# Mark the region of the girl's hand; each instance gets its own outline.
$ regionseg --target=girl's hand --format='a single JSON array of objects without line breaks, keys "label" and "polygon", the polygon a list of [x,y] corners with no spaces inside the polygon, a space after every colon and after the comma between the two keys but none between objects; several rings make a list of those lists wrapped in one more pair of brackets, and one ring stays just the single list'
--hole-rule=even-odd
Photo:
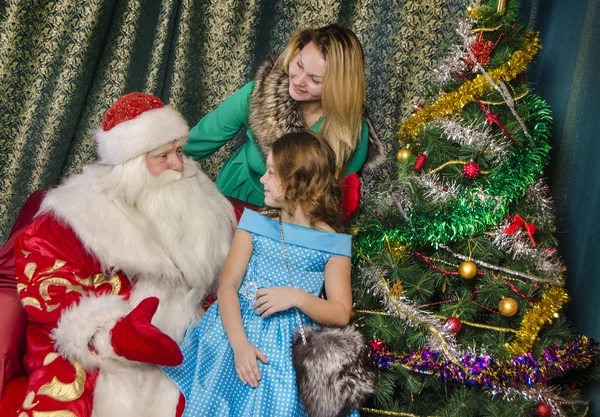
[{"label": "girl's hand", "polygon": [[247,384],[254,388],[256,388],[261,377],[258,367],[258,359],[267,365],[268,361],[265,355],[257,348],[248,342],[246,342],[240,346],[233,348],[234,352],[235,364],[236,373],[244,385]]},{"label": "girl's hand", "polygon": [[298,288],[282,287],[263,288],[256,292],[257,301],[253,304],[253,309],[255,309],[257,314],[265,318],[275,313],[287,310],[298,305],[297,304],[300,296]]}]

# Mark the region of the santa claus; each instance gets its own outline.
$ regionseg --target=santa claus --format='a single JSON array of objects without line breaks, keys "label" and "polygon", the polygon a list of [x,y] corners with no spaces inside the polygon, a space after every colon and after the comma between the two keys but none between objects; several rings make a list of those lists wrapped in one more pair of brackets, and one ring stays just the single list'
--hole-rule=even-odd
[{"label": "santa claus", "polygon": [[19,294],[30,321],[27,333],[27,354],[24,361],[30,379],[26,397],[18,416],[95,417],[143,416],[169,417],[183,410],[178,387],[156,365],[177,365],[182,359],[178,346],[187,326],[196,322],[202,314],[201,301],[215,284],[228,251],[235,224],[234,209],[196,164],[181,153],[189,132],[186,122],[176,110],[149,94],[131,93],[118,100],[104,116],[102,129],[95,133],[99,159],[46,194],[37,218],[19,239],[15,247]]}]

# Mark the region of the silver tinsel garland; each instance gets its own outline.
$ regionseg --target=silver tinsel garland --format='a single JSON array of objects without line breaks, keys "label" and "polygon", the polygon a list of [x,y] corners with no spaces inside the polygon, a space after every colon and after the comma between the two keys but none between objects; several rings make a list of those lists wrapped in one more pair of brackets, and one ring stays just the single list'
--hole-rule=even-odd
[{"label": "silver tinsel garland", "polygon": [[438,247],[446,250],[458,259],[465,261],[471,261],[480,266],[493,271],[503,272],[515,276],[536,282],[546,283],[559,286],[563,286],[563,279],[562,275],[551,275],[547,278],[534,275],[529,273],[513,270],[495,265],[476,259],[472,259],[471,257],[456,253],[447,246],[443,244],[438,244]]},{"label": "silver tinsel garland", "polygon": [[464,50],[458,44],[451,47],[451,54],[439,62],[438,66],[434,71],[435,76],[434,83],[440,85],[444,85],[456,77],[456,73],[463,73],[468,69],[462,58],[464,57]]},{"label": "silver tinsel garland", "polygon": [[410,183],[398,181],[390,186],[388,190],[374,193],[374,195],[369,202],[369,211],[376,217],[381,217],[392,208],[400,213],[407,222],[409,219],[408,215],[413,205],[413,190]]},{"label": "silver tinsel garland", "polygon": [[457,197],[460,187],[455,181],[453,181],[447,184],[441,184],[440,176],[436,173],[432,174],[428,174],[414,177],[413,181],[424,190],[423,196],[435,203],[445,203]]},{"label": "silver tinsel garland", "polygon": [[491,160],[499,160],[504,158],[509,154],[510,142],[504,138],[493,137],[490,132],[489,126],[485,124],[481,127],[477,127],[473,122],[468,126],[464,126],[465,121],[458,116],[451,118],[435,118],[432,122],[432,124],[441,128],[447,138],[462,146],[468,146],[481,149],[485,158]]},{"label": "silver tinsel garland", "polygon": [[518,397],[522,397],[530,401],[538,403],[538,404],[545,403],[551,408],[553,416],[566,417],[560,406],[561,404],[569,406],[573,406],[577,405],[582,406],[588,406],[589,402],[568,400],[560,397],[553,392],[551,388],[517,387],[508,387],[506,388],[500,388],[491,392],[492,396],[501,395],[505,401],[512,401]]},{"label": "silver tinsel garland", "polygon": [[[536,269],[545,275],[552,277],[559,282],[563,282],[565,268],[555,248],[548,248],[539,246],[533,246],[528,234],[524,229],[520,229],[512,234],[506,234],[505,232],[512,222],[510,219],[505,219],[499,226],[493,229],[486,235],[498,249],[512,255],[513,259],[533,258],[536,262]],[[533,186],[528,189],[524,202],[525,205],[532,205],[535,207],[536,215],[533,219],[526,219],[529,223],[540,224],[553,225],[555,220],[551,197],[549,197],[549,189],[546,184],[545,179],[541,179]]]},{"label": "silver tinsel garland", "polygon": [[428,347],[445,355],[447,359],[458,364],[458,360],[463,354],[453,334],[444,327],[444,323],[439,319],[433,316],[428,312],[420,309],[413,304],[407,297],[392,297],[385,278],[387,273],[376,265],[371,264],[361,261],[358,269],[359,269],[357,276],[364,284],[370,288],[371,294],[379,298],[381,304],[386,312],[405,321],[410,326],[414,328],[422,327],[428,330]]}]

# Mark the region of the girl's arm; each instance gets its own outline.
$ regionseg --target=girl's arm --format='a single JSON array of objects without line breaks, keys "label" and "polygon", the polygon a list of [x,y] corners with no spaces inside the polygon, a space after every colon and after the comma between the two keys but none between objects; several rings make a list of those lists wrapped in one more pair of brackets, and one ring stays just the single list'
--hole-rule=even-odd
[{"label": "girl's arm", "polygon": [[352,307],[352,297],[350,280],[351,272],[351,258],[343,256],[332,256],[327,263],[325,269],[325,289],[327,296],[326,300],[312,295],[305,291],[298,289],[298,299],[296,306],[312,319],[318,323],[324,325],[332,325],[343,326],[349,323]]},{"label": "girl's arm", "polygon": [[327,263],[325,269],[325,288],[327,295],[327,300],[316,297],[301,289],[289,287],[278,287],[262,289],[257,292],[257,301],[253,307],[257,309],[257,314],[266,317],[274,313],[296,307],[303,311],[309,317],[318,323],[324,325],[333,325],[342,326],[349,323],[352,306],[352,298],[350,282],[351,262],[350,257],[340,256],[332,256]]},{"label": "girl's arm", "polygon": [[226,99],[214,110],[203,117],[196,126],[191,129],[188,142],[184,148],[184,152],[199,161],[208,157],[236,135],[247,122],[249,110],[249,99],[253,88],[254,82],[249,82],[236,92]]},{"label": "girl's arm", "polygon": [[243,383],[256,387],[260,378],[257,362],[257,358],[267,364],[267,360],[262,352],[250,344],[243,326],[240,304],[237,295],[251,256],[253,247],[251,233],[237,228],[232,242],[231,247],[222,271],[217,294],[219,310],[224,328],[235,355],[236,372]]},{"label": "girl's arm", "polygon": [[237,295],[250,259],[252,251],[252,237],[250,233],[241,229],[237,229],[234,235],[229,253],[226,259],[221,275],[217,293],[217,297],[219,304],[219,310],[224,327],[232,347],[241,342],[247,341],[246,335],[243,327],[239,300]]}]

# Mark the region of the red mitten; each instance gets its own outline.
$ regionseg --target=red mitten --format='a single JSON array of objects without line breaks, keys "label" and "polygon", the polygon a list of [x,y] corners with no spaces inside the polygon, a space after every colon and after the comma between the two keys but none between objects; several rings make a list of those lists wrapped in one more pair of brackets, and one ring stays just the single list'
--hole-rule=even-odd
[{"label": "red mitten", "polygon": [[352,173],[344,178],[343,182],[342,199],[342,207],[344,215],[344,221],[348,220],[354,213],[357,209],[360,203],[360,179],[356,173]]},{"label": "red mitten", "polygon": [[116,354],[129,360],[165,366],[176,366],[181,364],[183,360],[182,354],[176,342],[150,322],[159,305],[159,299],[155,297],[150,297],[143,300],[126,316],[119,320],[111,331],[111,344]]}]

